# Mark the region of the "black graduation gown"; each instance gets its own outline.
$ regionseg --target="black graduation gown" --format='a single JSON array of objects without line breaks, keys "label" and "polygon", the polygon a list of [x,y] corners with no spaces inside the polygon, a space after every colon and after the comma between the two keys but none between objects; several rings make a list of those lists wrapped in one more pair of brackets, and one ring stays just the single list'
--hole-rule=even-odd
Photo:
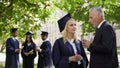
[{"label": "black graduation gown", "polygon": [[118,59],[117,55],[116,40],[116,36],[115,32],[112,27],[108,24],[107,24],[106,20],[101,26],[100,28],[96,30],[96,32],[93,43],[91,44],[88,50],[90,51],[90,68],[118,68]]},{"label": "black graduation gown", "polygon": [[53,47],[52,55],[53,63],[55,67],[56,68],[86,68],[88,64],[88,61],[84,50],[82,46],[81,42],[78,43],[74,41],[75,44],[77,49],[78,54],[81,54],[82,58],[83,56],[83,61],[81,61],[81,65],[77,65],[79,64],[76,62],[69,62],[69,57],[75,55],[74,52],[74,51],[71,44],[68,42],[67,41],[64,45],[63,38],[60,38],[56,40]]},{"label": "black graduation gown", "polygon": [[37,68],[47,68],[45,67],[50,68],[52,65],[52,56],[51,47],[51,43],[48,41],[44,41],[40,47],[41,50],[42,48],[42,51],[37,53],[39,54],[37,55],[39,55]]},{"label": "black graduation gown", "polygon": [[[23,60],[23,68],[34,68],[34,59],[36,56],[36,51],[35,50],[36,46],[33,42],[32,44],[28,46],[27,44],[23,44],[22,52],[21,53]],[[27,56],[26,57],[24,53],[27,52],[31,51],[32,49],[34,53],[31,55]]]},{"label": "black graduation gown", "polygon": [[13,40],[13,38],[8,38],[6,42],[6,55],[5,68],[19,68],[19,53],[16,53],[15,50],[18,49],[19,49],[19,44],[18,40]]}]

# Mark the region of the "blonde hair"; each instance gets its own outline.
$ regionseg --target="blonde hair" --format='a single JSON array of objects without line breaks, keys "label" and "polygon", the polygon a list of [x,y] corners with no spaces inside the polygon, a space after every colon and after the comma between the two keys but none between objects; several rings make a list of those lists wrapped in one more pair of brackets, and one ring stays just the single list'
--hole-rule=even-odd
[{"label": "blonde hair", "polygon": [[[67,30],[68,22],[73,21],[75,22],[75,20],[71,18],[71,19],[67,21],[64,29],[62,32],[63,40],[65,44],[67,41]],[[73,39],[76,41],[74,42],[79,42],[77,37],[76,34],[76,32],[73,37]]]}]

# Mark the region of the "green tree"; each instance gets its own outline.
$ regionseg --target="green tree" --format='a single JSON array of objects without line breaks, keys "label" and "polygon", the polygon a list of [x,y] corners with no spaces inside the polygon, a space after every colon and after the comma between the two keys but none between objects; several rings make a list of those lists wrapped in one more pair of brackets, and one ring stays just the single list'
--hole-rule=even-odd
[{"label": "green tree", "polygon": [[45,23],[45,21],[49,16],[53,10],[49,10],[54,8],[53,7],[52,1],[48,0],[0,0],[0,44],[2,44],[3,45],[1,49],[3,50],[5,43],[6,37],[7,39],[10,35],[10,29],[14,27],[19,29],[18,32],[19,30],[19,34],[20,40],[23,36],[24,38],[25,32],[30,31],[31,31],[35,34],[37,30],[39,30],[41,26],[42,23]]},{"label": "green tree", "polygon": [[[8,38],[10,35],[10,29],[14,27],[20,28],[19,29],[19,37],[24,37],[24,33],[27,31],[33,31],[31,32],[36,33],[36,31],[40,29],[42,23],[45,23],[49,18],[51,14],[54,14],[53,19],[57,18],[57,15],[55,14],[54,13],[59,9],[64,11],[67,12],[71,13],[73,18],[77,21],[81,21],[84,23],[79,27],[82,27],[83,33],[82,31],[83,35],[84,35],[90,32],[93,32],[94,30],[94,28],[90,25],[88,21],[89,15],[89,13],[88,12],[91,7],[96,6],[100,6],[105,10],[105,14],[106,20],[108,20],[110,23],[115,24],[119,27],[120,27],[120,12],[119,14],[120,8],[120,0],[0,0],[0,44],[4,45],[6,43],[4,43],[7,37]],[[55,23],[56,23],[56,21],[52,21]],[[4,49],[4,46],[3,47]]]},{"label": "green tree", "polygon": [[23,34],[24,33],[29,30],[34,32],[38,29],[40,29],[41,23],[45,23],[45,19],[50,16],[51,10],[49,9],[53,8],[50,6],[52,6],[51,1],[45,0],[41,1],[43,0],[39,1],[41,0],[2,0],[2,2],[0,2],[0,9],[1,7],[0,14],[0,27],[1,25],[0,32],[1,30],[0,35],[0,39],[2,39],[8,36],[10,31],[9,30],[13,27],[18,27],[19,29],[20,34],[18,35],[22,36]]},{"label": "green tree", "polygon": [[119,20],[120,16],[120,12],[119,14],[120,8],[119,10],[120,6],[120,0],[66,0],[62,1],[64,0],[60,0],[54,4],[56,5],[56,6],[62,10],[66,11],[67,12],[71,13],[73,18],[78,21],[82,21],[83,23],[81,26],[83,31],[83,35],[89,33],[89,32],[93,32],[94,30],[94,28],[90,25],[88,21],[89,19],[89,10],[90,8],[95,6],[99,6],[103,8],[105,12],[105,16],[106,20],[110,22],[112,24],[117,24],[119,28],[120,26],[120,18]]}]

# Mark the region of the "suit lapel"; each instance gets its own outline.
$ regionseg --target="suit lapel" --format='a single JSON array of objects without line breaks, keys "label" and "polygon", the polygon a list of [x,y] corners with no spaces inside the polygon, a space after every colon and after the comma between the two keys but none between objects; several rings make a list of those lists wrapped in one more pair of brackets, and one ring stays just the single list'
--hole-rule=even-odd
[{"label": "suit lapel", "polygon": [[107,24],[105,20],[100,27],[101,28],[97,28],[95,34],[94,41],[92,42],[96,42],[100,40],[99,39],[101,38],[101,32],[103,29],[102,28]]},{"label": "suit lapel", "polygon": [[104,21],[101,26],[101,27],[97,29],[102,29],[100,28],[104,27],[105,23],[106,25],[107,23],[108,22]]}]

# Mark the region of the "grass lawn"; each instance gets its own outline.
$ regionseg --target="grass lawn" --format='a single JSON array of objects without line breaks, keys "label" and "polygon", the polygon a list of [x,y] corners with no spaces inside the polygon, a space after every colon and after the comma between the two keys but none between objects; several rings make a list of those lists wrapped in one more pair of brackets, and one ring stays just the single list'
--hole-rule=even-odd
[{"label": "grass lawn", "polygon": [[[0,68],[6,68],[1,64],[0,64]],[[34,68],[37,68],[37,64],[34,64]],[[22,64],[21,63],[20,68],[22,68]],[[55,66],[51,67],[54,68],[54,67]]]},{"label": "grass lawn", "polygon": [[[0,63],[0,68],[4,68],[5,67],[1,64]],[[37,64],[35,64],[34,68],[37,68]],[[22,64],[21,63],[20,68],[22,68]]]},{"label": "grass lawn", "polygon": [[116,49],[118,50],[117,51],[120,56],[120,47]]},{"label": "grass lawn", "polygon": [[0,64],[0,68],[4,68],[4,66]]}]

